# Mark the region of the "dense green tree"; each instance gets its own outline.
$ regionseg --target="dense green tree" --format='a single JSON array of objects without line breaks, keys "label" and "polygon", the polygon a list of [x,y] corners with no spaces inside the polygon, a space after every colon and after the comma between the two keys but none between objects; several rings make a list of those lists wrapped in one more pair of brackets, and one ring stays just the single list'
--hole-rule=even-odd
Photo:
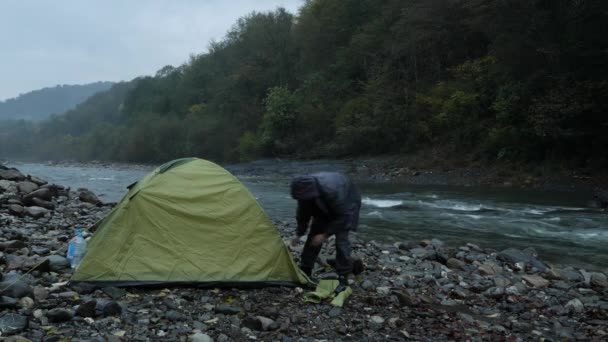
[{"label": "dense green tree", "polygon": [[64,158],[162,162],[172,158],[192,155],[220,161],[279,156],[318,157],[407,152],[431,147],[462,158],[525,161],[561,160],[598,168],[608,166],[608,116],[608,61],[608,2],[593,0],[307,0],[295,16],[282,9],[265,13],[252,13],[238,20],[223,39],[211,43],[207,52],[193,56],[181,66],[164,66],[156,74],[116,85],[62,115],[56,115],[42,123],[10,122],[0,128],[0,156],[28,155],[43,159]]}]

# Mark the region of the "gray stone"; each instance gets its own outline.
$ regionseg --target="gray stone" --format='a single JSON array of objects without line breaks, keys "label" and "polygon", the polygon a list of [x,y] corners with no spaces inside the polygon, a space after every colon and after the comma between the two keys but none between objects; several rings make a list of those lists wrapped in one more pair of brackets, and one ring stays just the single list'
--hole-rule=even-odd
[{"label": "gray stone", "polygon": [[51,255],[47,257],[49,261],[50,270],[55,272],[70,268],[70,264],[68,260],[64,257],[59,255]]},{"label": "gray stone", "polygon": [[564,306],[569,309],[573,312],[579,313],[584,311],[584,306],[582,302],[577,298],[571,300]]},{"label": "gray stone", "polygon": [[8,241],[0,242],[0,250],[5,251],[13,251],[21,249],[25,247],[26,247],[26,245],[23,241],[19,240],[12,240]]},{"label": "gray stone", "polygon": [[451,258],[447,260],[447,267],[451,269],[462,269],[465,265],[466,267],[466,263],[458,259],[454,258]]},{"label": "gray stone", "polygon": [[412,257],[424,259],[424,258],[428,257],[431,252],[424,248],[415,248],[410,250]]},{"label": "gray stone", "polygon": [[273,330],[272,327],[275,322],[275,321],[269,318],[262,316],[257,316],[257,318],[262,324],[262,330]]},{"label": "gray stone", "polygon": [[36,206],[32,206],[30,207],[26,207],[25,209],[25,213],[26,215],[31,217],[37,219],[44,217],[48,212],[48,210],[44,208]]},{"label": "gray stone", "polygon": [[26,179],[26,178],[22,173],[15,169],[0,169],[0,179],[8,180],[13,181],[21,181]]},{"label": "gray stone", "polygon": [[515,267],[516,264],[523,263],[524,265],[528,265],[537,269],[542,272],[548,271],[548,267],[535,257],[528,254],[520,250],[514,248],[510,248],[497,253],[497,259],[505,262]]},{"label": "gray stone", "polygon": [[333,307],[328,313],[329,316],[332,317],[336,317],[340,316],[342,312],[341,308],[337,307]]},{"label": "gray stone", "polygon": [[31,176],[28,176],[29,181],[33,182],[34,183],[39,186],[42,186],[47,184],[47,182],[37,177],[33,176],[29,175]]},{"label": "gray stone", "polygon": [[559,273],[560,278],[566,281],[573,282],[579,282],[584,280],[582,275],[580,272],[572,270],[561,270]]},{"label": "gray stone", "polygon": [[591,276],[591,280],[590,282],[592,286],[602,288],[608,288],[608,280],[606,275],[602,273],[592,273]]},{"label": "gray stone", "polygon": [[102,309],[102,313],[104,317],[113,316],[119,316],[122,312],[122,307],[117,302],[113,301],[108,301],[110,302],[105,302],[101,304]]},{"label": "gray stone", "polygon": [[113,299],[118,299],[122,297],[126,294],[126,290],[122,289],[123,288],[111,287],[105,287],[101,290]]},{"label": "gray stone", "polygon": [[9,213],[12,215],[21,217],[22,216],[25,214],[25,210],[23,206],[18,204],[12,204],[8,206]]},{"label": "gray stone", "polygon": [[495,286],[499,287],[503,287],[503,288],[507,287],[510,283],[509,279],[502,277],[497,277],[493,279]]},{"label": "gray stone", "polygon": [[0,335],[6,336],[7,335],[12,335],[24,331],[28,325],[28,321],[27,317],[11,313],[8,313],[1,317],[0,318]]},{"label": "gray stone", "polygon": [[0,309],[4,310],[5,309],[12,309],[16,307],[17,305],[17,299],[10,297],[5,296],[1,296],[0,299]]},{"label": "gray stone", "polygon": [[33,299],[29,297],[24,297],[19,300],[19,305],[22,309],[27,310],[31,310],[35,305],[35,303]]},{"label": "gray stone", "polygon": [[483,293],[484,296],[492,298],[499,298],[505,295],[505,290],[504,288],[496,287],[492,287],[488,289]]},{"label": "gray stone", "polygon": [[390,292],[390,287],[377,287],[376,290],[377,293],[381,295],[388,295]]},{"label": "gray stone", "polygon": [[483,264],[478,267],[478,270],[481,275],[495,275],[502,272],[502,268],[497,265],[493,263],[488,262]]},{"label": "gray stone", "polygon": [[165,318],[169,320],[174,322],[182,320],[184,317],[182,314],[174,310],[171,310],[165,313]]},{"label": "gray stone", "polygon": [[378,324],[380,325],[384,323],[385,321],[385,319],[379,316],[375,315],[370,317],[370,322],[374,324]]},{"label": "gray stone", "polygon": [[196,332],[198,333],[193,334],[188,337],[188,341],[191,342],[213,342],[213,339],[209,336],[200,332]]},{"label": "gray stone", "polygon": [[32,203],[36,206],[44,208],[48,210],[55,210],[55,205],[54,203],[50,201],[46,201],[41,199],[36,198],[32,198]]},{"label": "gray stone", "polygon": [[24,202],[28,203],[29,202],[30,204],[33,198],[38,198],[43,200],[50,201],[52,200],[53,195],[51,190],[47,188],[41,188],[37,190],[30,193],[23,197]]},{"label": "gray stone", "polygon": [[101,205],[103,204],[96,195],[92,192],[90,190],[81,188],[82,189],[78,189],[79,194],[78,192],[79,199],[83,202],[84,202],[90,203],[96,205]]},{"label": "gray stone", "polygon": [[230,315],[234,315],[238,314],[243,311],[243,309],[239,307],[229,305],[225,304],[222,304],[215,307],[215,312],[218,314]]},{"label": "gray stone", "polygon": [[54,308],[56,309],[52,309],[47,312],[46,316],[51,323],[59,323],[69,321],[72,319],[72,314],[69,310],[58,308]]},{"label": "gray stone", "polygon": [[374,283],[369,280],[364,280],[361,284],[360,286],[365,290],[369,290],[373,288],[374,288]]},{"label": "gray stone", "polygon": [[549,285],[549,281],[540,276],[536,275],[525,275],[521,277],[528,285],[537,288],[541,288],[546,287]]},{"label": "gray stone", "polygon": [[76,315],[83,317],[95,317],[96,315],[96,311],[97,301],[95,300],[90,300],[92,301],[85,302],[79,305],[77,309],[76,310]]},{"label": "gray stone", "polygon": [[17,184],[18,192],[28,194],[38,189],[38,185],[32,182],[28,181],[22,181]]},{"label": "gray stone", "polygon": [[23,281],[22,280],[12,281],[6,280],[8,281],[0,282],[0,289],[5,289],[0,294],[0,295],[7,296],[14,298],[20,298],[33,295],[33,292],[31,286]]}]

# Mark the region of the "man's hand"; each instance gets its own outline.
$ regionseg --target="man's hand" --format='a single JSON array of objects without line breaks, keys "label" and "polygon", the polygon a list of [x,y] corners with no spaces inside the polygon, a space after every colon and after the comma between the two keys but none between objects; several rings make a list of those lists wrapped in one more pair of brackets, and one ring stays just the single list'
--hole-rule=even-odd
[{"label": "man's hand", "polygon": [[313,237],[311,243],[314,247],[316,247],[320,246],[328,239],[329,235],[325,233],[326,234],[318,234]]}]

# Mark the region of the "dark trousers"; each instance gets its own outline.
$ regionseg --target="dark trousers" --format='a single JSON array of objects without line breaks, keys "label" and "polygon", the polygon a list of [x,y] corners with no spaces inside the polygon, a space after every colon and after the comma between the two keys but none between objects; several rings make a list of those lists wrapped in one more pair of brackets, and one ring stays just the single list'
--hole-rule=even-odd
[{"label": "dark trousers", "polygon": [[[322,234],[327,232],[327,222],[315,219],[312,224],[305,244],[301,256],[301,261],[300,265],[302,270],[309,273],[313,270],[316,261],[322,247],[322,245],[316,247],[312,245],[312,240],[315,235]],[[353,271],[353,262],[351,256],[351,246],[349,238],[349,231],[347,229],[336,232],[335,236],[336,254],[336,272],[341,276],[346,276]]]}]

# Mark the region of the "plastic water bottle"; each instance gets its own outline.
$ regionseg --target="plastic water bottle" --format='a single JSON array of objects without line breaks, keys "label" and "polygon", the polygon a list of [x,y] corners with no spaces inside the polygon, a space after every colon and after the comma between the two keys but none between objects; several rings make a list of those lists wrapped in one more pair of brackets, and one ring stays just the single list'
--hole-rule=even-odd
[{"label": "plastic water bottle", "polygon": [[68,247],[67,258],[71,265],[71,269],[75,269],[83,258],[86,252],[86,242],[83,237],[80,229],[76,229],[76,234],[70,241]]}]

